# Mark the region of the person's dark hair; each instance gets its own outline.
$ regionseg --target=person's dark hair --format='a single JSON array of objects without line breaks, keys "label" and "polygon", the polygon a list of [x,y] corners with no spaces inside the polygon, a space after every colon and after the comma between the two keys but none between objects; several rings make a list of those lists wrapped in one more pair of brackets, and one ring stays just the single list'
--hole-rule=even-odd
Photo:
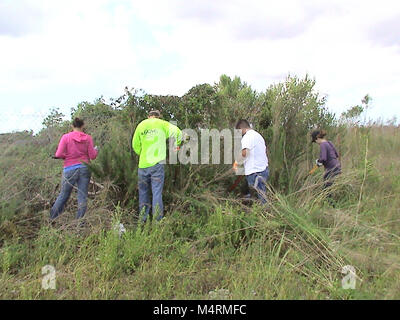
[{"label": "person's dark hair", "polygon": [[161,112],[158,110],[151,110],[148,115],[151,116],[153,116],[159,118],[161,117]]},{"label": "person's dark hair", "polygon": [[244,119],[240,119],[237,123],[235,127],[237,129],[250,128],[250,125],[248,121]]},{"label": "person's dark hair", "polygon": [[316,142],[316,141],[319,137],[320,139],[324,138],[327,134],[328,133],[324,130],[320,130],[322,129],[318,130],[314,130],[311,134],[312,140],[312,142]]},{"label": "person's dark hair", "polygon": [[81,119],[77,117],[73,120],[73,123],[72,124],[74,128],[82,128],[84,125],[84,121]]}]

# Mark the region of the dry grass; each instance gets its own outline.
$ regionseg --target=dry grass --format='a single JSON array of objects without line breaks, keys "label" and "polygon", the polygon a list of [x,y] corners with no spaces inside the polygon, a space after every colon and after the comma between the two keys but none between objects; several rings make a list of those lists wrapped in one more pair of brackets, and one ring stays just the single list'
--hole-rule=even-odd
[{"label": "dry grass", "polygon": [[[76,200],[73,196],[63,214],[54,226],[50,226],[48,219],[49,206],[57,194],[57,187],[60,177],[57,165],[49,160],[43,160],[43,167],[34,165],[40,157],[31,161],[15,160],[15,168],[9,168],[0,181],[1,197],[4,217],[0,224],[1,242],[1,266],[0,295],[5,298],[66,299],[210,299],[210,292],[225,292],[228,299],[398,299],[400,284],[400,230],[399,225],[400,191],[399,128],[374,127],[367,129],[349,129],[341,142],[343,171],[329,191],[323,190],[322,169],[308,177],[309,163],[302,163],[295,182],[301,188],[284,196],[271,187],[268,193],[269,206],[263,207],[256,203],[242,200],[238,189],[231,193],[226,192],[233,178],[222,167],[212,179],[202,177],[204,167],[198,166],[182,183],[183,189],[167,195],[173,199],[167,206],[166,218],[160,223],[139,224],[136,203],[123,207],[110,201],[110,197],[119,192],[119,187],[107,180],[94,181],[84,227],[78,228],[75,220]],[[57,269],[57,291],[45,291],[40,288],[41,266],[52,263]],[[341,288],[342,268],[345,264],[355,266],[357,274],[357,290],[349,291]],[[121,221],[128,231],[120,238],[113,230],[113,225]],[[6,168],[10,155],[0,161],[0,168]],[[11,205],[10,199],[24,197],[24,201]],[[332,194],[335,208],[327,200],[328,192]],[[7,153],[16,152],[7,148]]]}]

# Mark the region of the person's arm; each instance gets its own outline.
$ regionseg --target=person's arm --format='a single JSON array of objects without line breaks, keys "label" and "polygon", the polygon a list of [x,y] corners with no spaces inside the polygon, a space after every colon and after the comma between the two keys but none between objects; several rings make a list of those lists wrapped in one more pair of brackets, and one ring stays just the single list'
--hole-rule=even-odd
[{"label": "person's arm", "polygon": [[94,148],[93,144],[93,140],[91,136],[89,134],[88,139],[89,143],[88,147],[88,151],[89,159],[92,160],[96,159],[97,155],[98,155],[98,151]]},{"label": "person's arm", "polygon": [[242,137],[241,143],[241,147],[242,147],[241,151],[236,154],[235,156],[235,160],[232,169],[236,172],[238,172],[238,165],[243,165],[244,162],[246,157],[248,157],[252,146],[251,147],[252,142],[249,138],[249,136],[246,136],[246,135]]},{"label": "person's arm", "polygon": [[133,149],[137,155],[140,155],[141,151],[141,142],[140,137],[139,126],[138,126],[135,131],[134,134],[132,141],[132,147]]},{"label": "person's arm", "polygon": [[253,147],[253,142],[249,135],[244,135],[241,142],[242,146],[242,157],[245,158],[249,155],[250,151],[252,150],[254,146]]},{"label": "person's arm", "polygon": [[179,147],[181,145],[182,141],[182,131],[176,126],[170,123],[165,121],[164,124],[164,131],[166,132],[166,136],[169,138],[174,137],[175,139],[175,147]]},{"label": "person's arm", "polygon": [[60,140],[58,147],[55,154],[55,158],[61,159],[65,159],[67,151],[67,138],[64,134]]},{"label": "person's arm", "polygon": [[320,156],[318,160],[320,163],[325,164],[327,160],[328,155],[328,151],[327,147],[325,143],[322,143],[320,146]]}]

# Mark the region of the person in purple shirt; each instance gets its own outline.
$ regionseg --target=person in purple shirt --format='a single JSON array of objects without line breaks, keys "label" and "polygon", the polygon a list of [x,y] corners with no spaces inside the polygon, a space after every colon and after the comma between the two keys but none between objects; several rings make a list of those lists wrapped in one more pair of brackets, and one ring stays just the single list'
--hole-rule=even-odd
[{"label": "person in purple shirt", "polygon": [[317,166],[324,166],[325,170],[324,179],[325,181],[324,188],[330,187],[333,183],[333,178],[341,173],[341,164],[339,160],[339,155],[335,147],[332,142],[325,139],[325,137],[327,134],[325,130],[316,130],[311,133],[312,141],[320,145],[320,155],[316,162]]}]

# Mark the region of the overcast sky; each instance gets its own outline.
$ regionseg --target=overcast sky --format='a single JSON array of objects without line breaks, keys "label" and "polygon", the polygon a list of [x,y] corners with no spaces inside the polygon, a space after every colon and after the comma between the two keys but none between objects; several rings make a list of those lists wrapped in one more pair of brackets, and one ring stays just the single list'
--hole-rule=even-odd
[{"label": "overcast sky", "polygon": [[363,1],[347,0],[325,1],[297,0],[232,0],[228,1],[204,0],[150,0],[144,1],[112,0],[0,0],[0,132],[27,129],[40,130],[42,120],[51,107],[58,107],[66,114],[81,101],[92,101],[101,96],[108,98],[121,96],[124,86],[139,88],[149,93],[182,95],[196,84],[217,82],[221,74],[240,77],[258,91],[265,90],[269,85],[284,80],[288,74],[303,76],[307,73],[316,79],[318,92],[328,96],[328,107],[339,114],[349,107],[360,103],[363,96],[367,93],[373,98],[369,117],[389,119],[396,115],[400,120],[400,0]]}]

